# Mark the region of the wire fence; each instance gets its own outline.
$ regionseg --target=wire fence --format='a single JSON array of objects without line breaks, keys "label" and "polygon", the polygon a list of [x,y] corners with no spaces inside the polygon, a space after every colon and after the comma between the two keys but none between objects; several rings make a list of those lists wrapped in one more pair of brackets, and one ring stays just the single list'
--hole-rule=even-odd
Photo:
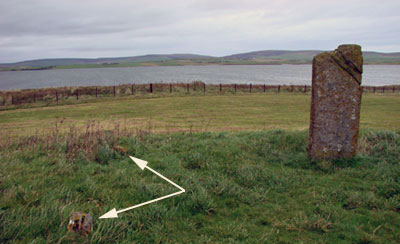
[{"label": "wire fence", "polygon": [[[290,92],[305,93],[311,91],[311,86],[305,85],[277,85],[255,84],[206,84],[200,81],[189,83],[159,83],[137,84],[126,84],[115,86],[98,86],[76,87],[45,88],[39,89],[31,89],[15,91],[0,91],[0,106],[17,105],[22,104],[43,102],[48,103],[56,103],[61,101],[80,100],[107,97],[136,96],[157,95],[161,96],[176,95],[186,95],[184,94],[199,95],[234,94],[241,93],[273,93]],[[400,86],[362,86],[363,92],[374,93],[393,93],[400,92]]]}]

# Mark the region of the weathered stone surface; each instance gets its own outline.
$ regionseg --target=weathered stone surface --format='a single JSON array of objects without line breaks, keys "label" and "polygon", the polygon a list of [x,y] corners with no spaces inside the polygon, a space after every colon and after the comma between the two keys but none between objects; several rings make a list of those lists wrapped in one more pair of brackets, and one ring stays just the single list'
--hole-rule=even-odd
[{"label": "weathered stone surface", "polygon": [[353,157],[356,152],[358,138],[360,114],[360,108],[362,92],[361,84],[363,59],[360,45],[341,45],[335,51],[322,53],[314,57],[312,72],[312,94],[311,109],[310,130],[308,150],[309,159],[325,159],[348,158]]},{"label": "weathered stone surface", "polygon": [[90,214],[86,213],[79,212],[75,212],[71,215],[69,223],[67,227],[68,232],[70,232],[74,231],[82,235],[82,236],[86,236],[92,232],[93,228],[92,218]]}]

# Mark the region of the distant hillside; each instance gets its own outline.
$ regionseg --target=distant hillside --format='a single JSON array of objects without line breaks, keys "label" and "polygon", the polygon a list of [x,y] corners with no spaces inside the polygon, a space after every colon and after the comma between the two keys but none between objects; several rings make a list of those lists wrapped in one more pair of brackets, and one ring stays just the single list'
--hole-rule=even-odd
[{"label": "distant hillside", "polygon": [[79,64],[102,64],[109,63],[107,64],[117,63],[121,64],[123,63],[146,62],[156,62],[172,60],[200,59],[206,59],[213,58],[209,56],[190,54],[151,54],[149,55],[126,57],[105,58],[87,59],[61,58],[59,59],[47,59],[31,60],[13,63],[0,64],[0,67],[32,67],[55,66],[75,65]]},{"label": "distant hillside", "polygon": [[230,59],[253,60],[269,60],[273,61],[274,60],[279,61],[277,60],[294,61],[300,61],[311,62],[313,57],[323,51],[318,50],[300,51],[275,50],[268,50],[264,51],[258,51],[246,53],[236,54],[228,56],[222,57],[225,59]]},{"label": "distant hillside", "polygon": [[375,64],[373,63],[379,64],[383,63],[384,64],[400,64],[400,52],[390,53],[369,52],[368,52],[363,52],[364,58],[364,62],[367,64]]},{"label": "distant hillside", "polygon": [[[258,51],[246,53],[236,54],[228,56],[222,57],[225,59],[232,60],[245,60],[262,61],[266,62],[268,61],[273,62],[294,63],[311,63],[314,56],[324,51],[321,50],[302,50],[298,51],[278,50],[267,50],[265,51]],[[367,52],[363,52],[364,60],[365,64],[400,64],[400,52],[392,53],[387,53],[371,52],[365,51]]]},{"label": "distant hillside", "polygon": [[[120,67],[158,65],[168,65],[172,66],[181,65],[203,65],[212,64],[233,65],[256,64],[310,64],[314,56],[324,51],[321,50],[302,50],[298,51],[280,50],[265,50],[231,55],[223,57],[216,57],[192,54],[154,54],[139,56],[107,58],[85,59],[64,58],[60,59],[45,59],[24,61],[15,63],[0,64],[0,70],[52,69],[53,68],[90,68],[113,67]],[[365,64],[400,64],[400,52],[390,53],[368,52],[363,52]]]}]

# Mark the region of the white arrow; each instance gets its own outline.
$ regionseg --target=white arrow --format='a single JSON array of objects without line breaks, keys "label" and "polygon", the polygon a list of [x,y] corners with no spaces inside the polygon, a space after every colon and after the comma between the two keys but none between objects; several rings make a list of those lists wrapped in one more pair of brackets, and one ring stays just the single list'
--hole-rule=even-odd
[{"label": "white arrow", "polygon": [[118,218],[118,214],[126,211],[146,205],[161,200],[180,194],[185,192],[185,189],[170,180],[162,175],[151,168],[147,166],[148,162],[131,156],[128,156],[143,170],[146,168],[152,172],[168,182],[181,190],[179,191],[171,194],[155,199],[142,203],[123,209],[117,211],[115,208],[111,210],[105,214],[98,218],[101,218],[99,219],[106,218]]}]

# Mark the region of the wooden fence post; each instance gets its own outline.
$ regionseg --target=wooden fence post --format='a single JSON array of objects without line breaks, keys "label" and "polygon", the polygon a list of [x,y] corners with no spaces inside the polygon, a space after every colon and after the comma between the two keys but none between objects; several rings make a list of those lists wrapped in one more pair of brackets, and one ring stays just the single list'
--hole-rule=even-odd
[{"label": "wooden fence post", "polygon": [[280,93],[280,90],[281,86],[279,84],[278,86],[278,93]]},{"label": "wooden fence post", "polygon": [[236,94],[237,88],[237,84],[235,82],[234,87],[234,91]]},{"label": "wooden fence post", "polygon": [[252,92],[252,84],[250,82],[250,87],[249,88],[251,94]]},{"label": "wooden fence post", "polygon": [[392,87],[393,94],[395,91],[395,87]]},{"label": "wooden fence post", "polygon": [[206,90],[206,84],[204,82],[203,87],[203,92],[205,96]]},{"label": "wooden fence post", "polygon": [[169,88],[170,93],[172,93],[172,83],[170,83]]},{"label": "wooden fence post", "polygon": [[263,89],[264,87],[264,92],[266,92],[266,85],[264,83]]},{"label": "wooden fence post", "polygon": [[79,93],[77,88],[76,93],[76,99],[79,100]]},{"label": "wooden fence post", "polygon": [[134,88],[132,84],[131,86],[131,95],[135,94],[134,93]]},{"label": "wooden fence post", "polygon": [[115,98],[116,95],[116,86],[113,86],[113,94]]},{"label": "wooden fence post", "polygon": [[220,91],[219,91],[221,95],[222,91],[222,84],[220,82]]},{"label": "wooden fence post", "polygon": [[189,82],[186,86],[187,90],[187,93],[189,93]]},{"label": "wooden fence post", "polygon": [[305,84],[304,89],[304,94],[307,90],[307,86]]},{"label": "wooden fence post", "polygon": [[153,85],[154,84],[150,83],[150,93],[153,93]]},{"label": "wooden fence post", "polygon": [[58,91],[56,91],[56,101],[58,102],[59,101],[58,96]]}]

